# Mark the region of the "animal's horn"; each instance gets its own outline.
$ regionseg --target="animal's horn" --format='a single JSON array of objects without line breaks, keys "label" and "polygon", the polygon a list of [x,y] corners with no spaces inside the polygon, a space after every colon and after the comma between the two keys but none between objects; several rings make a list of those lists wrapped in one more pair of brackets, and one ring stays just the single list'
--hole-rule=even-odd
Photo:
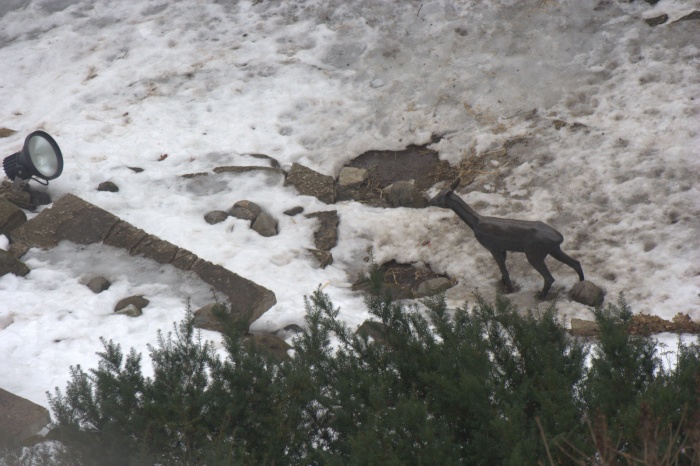
[{"label": "animal's horn", "polygon": [[453,190],[457,188],[459,186],[460,182],[460,178],[458,178],[454,180],[450,186],[450,189]]}]

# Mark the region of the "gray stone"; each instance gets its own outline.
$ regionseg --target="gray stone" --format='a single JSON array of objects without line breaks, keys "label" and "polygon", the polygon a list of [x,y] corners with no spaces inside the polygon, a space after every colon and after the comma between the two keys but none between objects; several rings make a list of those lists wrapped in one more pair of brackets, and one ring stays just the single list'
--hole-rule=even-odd
[{"label": "gray stone", "polygon": [[258,205],[253,202],[245,200],[242,200],[235,203],[229,211],[229,214],[234,217],[245,220],[255,221],[255,220],[262,212],[262,208]]},{"label": "gray stone", "polygon": [[9,235],[9,232],[23,224],[27,221],[26,214],[17,206],[11,202],[1,197],[0,198],[0,235]]},{"label": "gray stone", "polygon": [[208,212],[204,217],[204,218],[207,223],[213,225],[222,222],[227,219],[229,215],[228,212],[217,210]]},{"label": "gray stone", "polygon": [[216,317],[215,310],[218,308],[224,307],[221,304],[211,303],[195,311],[193,316],[194,320],[193,326],[197,328],[220,332],[223,332],[223,326],[219,319]]},{"label": "gray stone", "polygon": [[438,294],[452,287],[452,283],[448,278],[442,277],[439,277],[427,280],[419,285],[413,295],[417,298],[431,296]]},{"label": "gray stone", "polygon": [[108,192],[112,192],[114,193],[119,191],[119,187],[114,183],[110,181],[106,181],[99,184],[97,190],[99,191]]},{"label": "gray stone", "polygon": [[111,286],[111,282],[103,277],[99,276],[93,278],[88,282],[86,286],[95,293],[98,294],[106,290]]},{"label": "gray stone", "polygon": [[306,215],[307,218],[314,218],[319,219],[319,226],[314,232],[314,241],[316,248],[322,251],[329,251],[338,244],[338,232],[339,218],[336,210],[331,211],[327,211],[311,213]]},{"label": "gray stone", "polygon": [[362,186],[368,177],[368,170],[361,168],[349,167],[345,167],[339,172],[338,183],[338,200],[347,200],[356,198],[359,194]]},{"label": "gray stone", "polygon": [[114,308],[114,312],[117,313],[121,312],[124,313],[124,309],[130,306],[132,306],[141,311],[148,305],[150,301],[142,296],[138,295],[124,298],[117,303]]},{"label": "gray stone", "polygon": [[274,236],[278,234],[278,223],[276,219],[266,212],[261,212],[257,217],[253,223],[251,227],[254,231],[265,237],[269,237]]},{"label": "gray stone", "polygon": [[406,181],[398,181],[383,189],[383,192],[391,206],[396,207],[423,208],[428,206],[428,201],[421,192],[412,182]]},{"label": "gray stone", "polygon": [[67,240],[77,244],[91,244],[103,241],[112,228],[119,222],[119,218],[110,213],[71,194],[67,194],[54,203],[52,207],[45,210],[31,220],[16,228],[9,234],[12,242],[23,243],[32,247],[38,247],[46,249],[56,246],[61,240]]},{"label": "gray stone", "polygon": [[131,170],[135,173],[140,173],[144,171],[144,169],[140,167],[132,167],[128,166],[130,167],[126,167]]},{"label": "gray stone", "polygon": [[333,263],[333,257],[331,252],[323,250],[315,249],[307,249],[312,253],[319,263],[320,268],[324,269],[324,268]]},{"label": "gray stone", "polygon": [[141,309],[137,307],[133,304],[130,304],[125,307],[117,311],[116,310],[114,314],[125,315],[129,317],[138,317],[142,315],[143,313],[142,309]]},{"label": "gray stone", "polygon": [[573,300],[582,304],[590,306],[598,306],[602,304],[604,299],[604,291],[594,283],[587,280],[583,280],[575,284],[571,291],[570,295]]},{"label": "gray stone", "polygon": [[232,311],[237,314],[247,316],[251,323],[276,303],[276,298],[273,292],[228,270],[223,267],[198,258],[191,268],[201,279],[218,291],[226,295],[230,302]]},{"label": "gray stone", "polygon": [[182,249],[178,249],[173,260],[171,264],[177,268],[183,270],[189,270],[198,259],[198,257],[192,253],[186,250]]},{"label": "gray stone", "polygon": [[570,334],[576,336],[588,337],[597,336],[600,330],[597,322],[587,320],[572,318],[571,321],[571,325]]},{"label": "gray stone", "polygon": [[144,231],[137,228],[126,222],[119,220],[117,224],[111,229],[104,241],[105,244],[124,249],[130,252],[149,235]]},{"label": "gray stone", "polygon": [[173,244],[152,235],[147,235],[141,242],[130,251],[130,255],[143,255],[143,256],[154,260],[162,264],[168,264],[173,261],[179,248]]},{"label": "gray stone", "polygon": [[45,408],[25,399],[0,388],[0,447],[15,447],[20,445],[26,440],[37,434],[51,422],[49,411]]},{"label": "gray stone", "polygon": [[285,340],[288,338],[293,337],[298,334],[303,332],[303,328],[296,324],[289,324],[273,333],[279,338]]},{"label": "gray stone", "polygon": [[330,204],[334,203],[336,199],[334,178],[330,176],[324,175],[302,165],[294,163],[285,182],[285,185],[290,185],[295,187],[299,194],[313,196],[325,203]]},{"label": "gray stone", "polygon": [[304,210],[304,208],[300,206],[298,206],[291,209],[284,211],[283,213],[288,216],[295,216],[303,212]]},{"label": "gray stone", "polygon": [[667,14],[663,14],[652,18],[648,18],[644,20],[649,26],[654,27],[665,23],[668,21],[669,17]]},{"label": "gray stone", "polygon": [[18,276],[25,276],[29,273],[30,269],[22,262],[15,258],[15,256],[11,252],[0,249],[0,277],[8,273],[11,273]]}]

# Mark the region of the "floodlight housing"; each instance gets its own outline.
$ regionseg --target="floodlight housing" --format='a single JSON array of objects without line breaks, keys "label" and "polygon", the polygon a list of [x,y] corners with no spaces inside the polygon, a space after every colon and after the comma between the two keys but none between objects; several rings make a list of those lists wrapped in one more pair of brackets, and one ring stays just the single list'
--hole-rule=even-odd
[{"label": "floodlight housing", "polygon": [[12,180],[15,187],[24,187],[29,181],[33,179],[41,184],[48,184],[48,181],[56,178],[61,175],[63,168],[63,159],[61,151],[57,143],[50,135],[43,131],[35,131],[28,135],[21,151],[6,157],[3,161],[3,168],[7,176]]}]

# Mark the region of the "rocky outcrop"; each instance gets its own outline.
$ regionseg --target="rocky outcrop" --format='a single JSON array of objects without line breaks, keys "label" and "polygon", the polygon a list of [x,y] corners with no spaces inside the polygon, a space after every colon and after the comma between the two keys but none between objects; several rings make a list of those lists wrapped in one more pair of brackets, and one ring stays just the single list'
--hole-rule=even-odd
[{"label": "rocky outcrop", "polygon": [[69,193],[54,203],[52,207],[43,211],[31,220],[13,230],[10,234],[13,250],[23,252],[32,247],[48,249],[57,245],[59,241],[67,240],[79,244],[89,244],[103,242],[108,245],[125,249],[132,255],[140,255],[164,264],[170,264],[180,269],[194,272],[200,279],[228,298],[234,311],[247,316],[252,323],[277,302],[273,292],[242,277],[220,266],[199,258],[192,253],[147,233],[122,220],[108,212]]}]

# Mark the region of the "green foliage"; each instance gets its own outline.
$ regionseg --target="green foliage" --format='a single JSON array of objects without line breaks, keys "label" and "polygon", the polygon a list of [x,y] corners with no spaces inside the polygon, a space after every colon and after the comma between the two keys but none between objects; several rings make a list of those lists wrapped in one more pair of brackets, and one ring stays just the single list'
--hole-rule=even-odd
[{"label": "green foliage", "polygon": [[294,359],[279,362],[243,342],[241,322],[219,309],[225,328],[226,358],[220,359],[194,330],[191,315],[149,349],[154,376],[142,376],[141,357],[132,350],[125,358],[119,345],[104,340],[98,368],[86,372],[76,366],[64,394],[58,388],[49,398],[55,421],[54,435],[72,454],[72,464],[477,464],[498,465],[545,464],[657,464],[665,457],[686,465],[698,460],[700,407],[700,347],[679,343],[677,366],[664,370],[654,339],[628,335],[625,328],[632,313],[624,300],[595,312],[602,334],[592,345],[569,336],[558,320],[555,308],[521,313],[504,297],[491,304],[477,295],[475,306],[448,311],[443,295],[427,299],[421,309],[397,306],[382,289],[377,267],[373,265],[366,303],[381,336],[376,339],[350,331],[338,318],[339,311],[320,289],[306,299],[306,329],[296,338]]}]

